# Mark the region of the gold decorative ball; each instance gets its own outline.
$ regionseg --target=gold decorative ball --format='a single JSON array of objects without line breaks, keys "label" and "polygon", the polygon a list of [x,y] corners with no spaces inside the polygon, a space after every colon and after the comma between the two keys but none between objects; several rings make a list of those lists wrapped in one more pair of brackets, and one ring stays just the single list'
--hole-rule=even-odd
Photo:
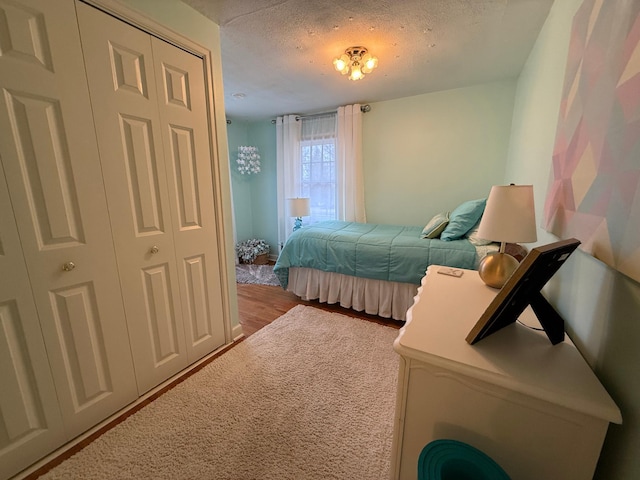
[{"label": "gold decorative ball", "polygon": [[513,257],[505,253],[494,252],[487,255],[480,262],[478,270],[480,278],[489,286],[498,289],[502,288],[508,279],[518,267],[518,261]]}]

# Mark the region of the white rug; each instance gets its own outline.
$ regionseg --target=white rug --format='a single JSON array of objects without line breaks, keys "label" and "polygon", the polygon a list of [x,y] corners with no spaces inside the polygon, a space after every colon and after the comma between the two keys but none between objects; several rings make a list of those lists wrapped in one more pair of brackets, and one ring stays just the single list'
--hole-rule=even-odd
[{"label": "white rug", "polygon": [[329,480],[379,480],[388,478],[389,474],[398,364],[398,356],[391,347],[399,331],[392,328],[306,306],[297,306],[214,361],[203,369],[109,431],[78,453],[42,477],[46,479],[128,479]]}]

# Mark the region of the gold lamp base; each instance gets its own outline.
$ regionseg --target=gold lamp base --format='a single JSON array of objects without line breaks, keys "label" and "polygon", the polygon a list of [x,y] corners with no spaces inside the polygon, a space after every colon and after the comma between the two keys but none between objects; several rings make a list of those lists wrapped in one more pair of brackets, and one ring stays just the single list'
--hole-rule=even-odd
[{"label": "gold lamp base", "polygon": [[517,260],[512,256],[508,254],[500,252],[495,252],[489,254],[482,259],[479,265],[478,271],[480,277],[488,286],[499,289],[503,287],[506,282],[517,268],[519,264]]}]

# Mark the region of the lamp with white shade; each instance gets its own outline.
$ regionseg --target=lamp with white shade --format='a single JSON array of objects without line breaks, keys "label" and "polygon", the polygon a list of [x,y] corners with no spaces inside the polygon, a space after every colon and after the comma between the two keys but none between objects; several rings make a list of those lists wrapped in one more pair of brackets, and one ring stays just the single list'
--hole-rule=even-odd
[{"label": "lamp with white shade", "polygon": [[310,215],[310,198],[288,198],[287,201],[288,212],[290,217],[295,217],[295,221],[293,231],[295,231],[302,227],[302,217]]},{"label": "lamp with white shade", "polygon": [[533,192],[533,185],[512,185],[505,186],[492,186],[477,234],[481,238],[502,243],[499,252],[490,253],[480,261],[478,271],[481,279],[488,285],[494,288],[501,288],[518,267],[518,261],[513,257],[505,252],[505,243],[524,243],[535,242],[537,238]]}]

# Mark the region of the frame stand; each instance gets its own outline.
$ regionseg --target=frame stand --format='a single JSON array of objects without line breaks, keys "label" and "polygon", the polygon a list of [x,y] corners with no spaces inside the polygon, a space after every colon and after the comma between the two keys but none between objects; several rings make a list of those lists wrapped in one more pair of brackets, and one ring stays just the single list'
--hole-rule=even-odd
[{"label": "frame stand", "polygon": [[549,303],[539,291],[537,291],[530,296],[530,304],[532,308],[547,336],[553,345],[560,343],[564,340],[564,320]]}]

